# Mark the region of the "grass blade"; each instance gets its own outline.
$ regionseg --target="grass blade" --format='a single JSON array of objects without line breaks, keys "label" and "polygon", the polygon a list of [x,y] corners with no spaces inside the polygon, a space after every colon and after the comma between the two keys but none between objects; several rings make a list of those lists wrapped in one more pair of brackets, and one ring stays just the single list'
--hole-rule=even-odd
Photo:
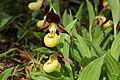
[{"label": "grass blade", "polygon": [[0,54],[0,57],[3,57],[4,56],[17,49],[18,48],[13,48],[9,49],[9,50],[5,52]]},{"label": "grass blade", "polygon": [[0,80],[7,80],[7,79],[10,75],[12,72],[14,68],[12,67],[13,68],[9,68],[5,70],[5,71],[0,74]]}]

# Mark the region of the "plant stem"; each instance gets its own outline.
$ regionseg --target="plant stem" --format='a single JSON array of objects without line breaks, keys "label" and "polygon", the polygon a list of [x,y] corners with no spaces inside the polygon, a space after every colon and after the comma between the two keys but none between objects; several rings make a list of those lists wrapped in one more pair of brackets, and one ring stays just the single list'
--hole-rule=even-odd
[{"label": "plant stem", "polygon": [[99,0],[95,0],[95,14],[98,15],[98,10]]},{"label": "plant stem", "polygon": [[114,39],[116,39],[116,26],[118,25],[114,25]]},{"label": "plant stem", "polygon": [[89,31],[90,41],[92,41],[92,37],[91,26],[89,26]]}]

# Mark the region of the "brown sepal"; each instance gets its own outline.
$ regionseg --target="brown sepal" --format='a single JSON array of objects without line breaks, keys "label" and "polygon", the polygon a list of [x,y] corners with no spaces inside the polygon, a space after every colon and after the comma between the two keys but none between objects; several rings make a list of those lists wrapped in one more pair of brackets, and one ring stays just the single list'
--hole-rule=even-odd
[{"label": "brown sepal", "polygon": [[119,30],[120,28],[120,21],[117,26],[117,30]]},{"label": "brown sepal", "polygon": [[74,65],[73,61],[69,58],[64,57],[64,58],[70,65],[74,66]]},{"label": "brown sepal", "polygon": [[109,4],[107,4],[100,12],[99,14],[101,14],[108,8]]},{"label": "brown sepal", "polygon": [[46,21],[49,23],[54,23],[59,24],[60,22],[60,16],[59,18],[58,14],[54,13],[53,9],[49,12],[48,13],[46,17]]}]

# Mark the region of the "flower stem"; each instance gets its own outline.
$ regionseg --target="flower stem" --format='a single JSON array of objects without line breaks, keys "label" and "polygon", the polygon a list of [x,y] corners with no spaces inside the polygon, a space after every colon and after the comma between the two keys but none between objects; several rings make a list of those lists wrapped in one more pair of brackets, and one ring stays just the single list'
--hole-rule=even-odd
[{"label": "flower stem", "polygon": [[116,26],[118,25],[114,25],[114,39],[116,39]]},{"label": "flower stem", "polygon": [[90,41],[92,41],[92,37],[91,26],[89,26],[89,33]]}]

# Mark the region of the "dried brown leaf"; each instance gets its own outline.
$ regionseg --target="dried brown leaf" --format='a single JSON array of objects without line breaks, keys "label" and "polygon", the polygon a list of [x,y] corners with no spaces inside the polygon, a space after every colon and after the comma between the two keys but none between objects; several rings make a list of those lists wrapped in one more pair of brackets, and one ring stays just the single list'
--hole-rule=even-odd
[{"label": "dried brown leaf", "polygon": [[20,52],[20,56],[24,58],[28,61],[31,61],[30,54],[29,55],[28,51],[24,50],[25,51],[19,50]]}]

